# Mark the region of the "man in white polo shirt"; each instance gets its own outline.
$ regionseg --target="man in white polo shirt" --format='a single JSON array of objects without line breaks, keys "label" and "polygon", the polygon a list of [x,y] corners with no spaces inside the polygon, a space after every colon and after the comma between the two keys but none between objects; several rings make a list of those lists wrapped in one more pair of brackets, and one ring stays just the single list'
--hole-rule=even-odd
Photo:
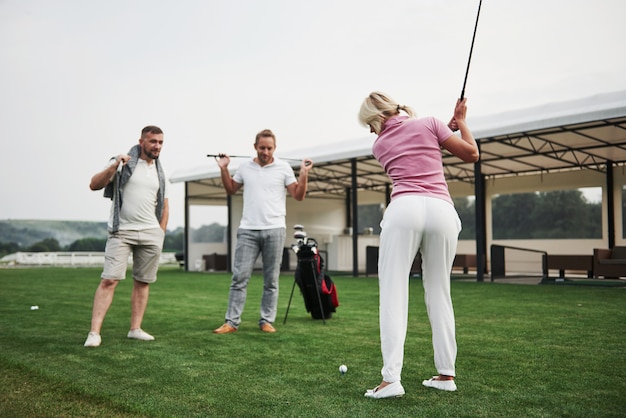
[{"label": "man in white polo shirt", "polygon": [[134,285],[131,297],[131,317],[128,338],[147,341],[155,338],[141,329],[141,325],[149,297],[149,284],[155,282],[169,216],[168,193],[168,181],[159,161],[159,157],[163,144],[163,131],[155,126],[147,126],[142,130],[138,145],[134,146],[128,153],[112,158],[106,168],[93,176],[90,185],[91,190],[105,189],[104,196],[112,199],[108,229],[109,233],[105,251],[105,261],[100,283],[94,297],[91,325],[84,347],[98,347],[101,343],[100,331],[106,314],[112,302],[116,286],[125,278],[129,255],[133,254],[133,277]]},{"label": "man in white polo shirt", "polygon": [[289,164],[273,156],[276,146],[275,135],[269,130],[263,130],[257,134],[254,146],[257,156],[241,164],[233,178],[228,171],[229,157],[222,153],[217,161],[220,168],[222,181],[227,194],[234,195],[243,185],[243,214],[237,233],[237,239],[233,269],[232,282],[230,287],[228,307],[223,325],[212,332],[222,334],[237,331],[246,299],[247,285],[257,258],[262,253],[264,286],[260,310],[259,328],[264,332],[276,332],[272,324],[276,317],[280,268],[286,234],[286,197],[285,188],[294,199],[301,201],[305,198],[309,172],[313,165],[311,160],[305,158],[301,163],[298,180]]}]

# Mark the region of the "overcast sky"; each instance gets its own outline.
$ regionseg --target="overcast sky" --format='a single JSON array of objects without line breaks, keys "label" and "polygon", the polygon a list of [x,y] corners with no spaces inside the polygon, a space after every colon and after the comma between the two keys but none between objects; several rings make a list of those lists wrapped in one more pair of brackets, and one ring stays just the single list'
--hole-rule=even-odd
[{"label": "overcast sky", "polygon": [[[338,141],[367,137],[369,131],[359,125],[356,116],[362,99],[373,90],[381,90],[424,115],[433,115],[447,121],[462,87],[479,1],[457,0],[313,0],[112,0],[102,1],[66,0],[0,0],[0,126],[2,130],[3,160],[0,166],[0,219],[107,220],[110,202],[88,188],[89,180],[112,155],[124,153],[137,142],[142,127],[155,123],[166,132],[161,160],[169,174],[196,166],[215,164],[206,153],[252,154],[255,133],[267,127],[277,133],[277,153],[315,146],[327,147]],[[547,0],[483,1],[466,90],[470,126],[472,116],[481,116],[626,89],[626,55],[624,51],[626,4],[623,0]],[[170,229],[184,225],[183,183],[172,184]],[[204,224],[223,219],[208,211]]]}]

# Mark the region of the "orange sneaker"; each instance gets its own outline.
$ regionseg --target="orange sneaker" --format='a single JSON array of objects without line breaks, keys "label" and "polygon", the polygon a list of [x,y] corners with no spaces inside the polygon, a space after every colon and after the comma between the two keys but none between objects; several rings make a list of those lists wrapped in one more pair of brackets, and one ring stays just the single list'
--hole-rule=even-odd
[{"label": "orange sneaker", "polygon": [[213,333],[220,334],[230,333],[238,331],[236,330],[238,329],[234,327],[228,323],[224,323],[223,325],[213,331]]},{"label": "orange sneaker", "polygon": [[272,333],[276,332],[276,329],[269,323],[263,323],[260,327],[261,331],[268,333]]}]

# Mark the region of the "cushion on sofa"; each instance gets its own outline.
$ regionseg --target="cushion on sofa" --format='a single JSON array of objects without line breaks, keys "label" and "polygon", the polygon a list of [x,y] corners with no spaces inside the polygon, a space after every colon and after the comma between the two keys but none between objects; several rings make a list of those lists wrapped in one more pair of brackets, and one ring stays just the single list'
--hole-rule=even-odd
[{"label": "cushion on sofa", "polygon": [[618,259],[622,262],[626,262],[626,247],[622,246],[616,246],[612,249],[611,253],[611,257],[610,258],[614,260]]}]

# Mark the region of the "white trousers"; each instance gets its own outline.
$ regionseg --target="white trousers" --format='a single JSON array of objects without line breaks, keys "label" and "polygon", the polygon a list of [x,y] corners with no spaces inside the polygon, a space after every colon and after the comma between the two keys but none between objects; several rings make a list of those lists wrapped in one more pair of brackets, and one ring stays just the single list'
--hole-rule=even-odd
[{"label": "white trousers", "polygon": [[455,376],[455,363],[457,351],[455,336],[455,322],[450,290],[450,275],[455,254],[461,225],[457,212],[451,204],[441,199],[417,195],[406,195],[393,200],[386,210],[381,225],[379,261],[380,336],[383,361],[382,375],[384,380],[390,383],[400,381],[404,357],[404,345],[407,332],[410,270],[418,249],[422,256],[422,273],[426,307],[431,327],[435,367],[439,374]]}]

